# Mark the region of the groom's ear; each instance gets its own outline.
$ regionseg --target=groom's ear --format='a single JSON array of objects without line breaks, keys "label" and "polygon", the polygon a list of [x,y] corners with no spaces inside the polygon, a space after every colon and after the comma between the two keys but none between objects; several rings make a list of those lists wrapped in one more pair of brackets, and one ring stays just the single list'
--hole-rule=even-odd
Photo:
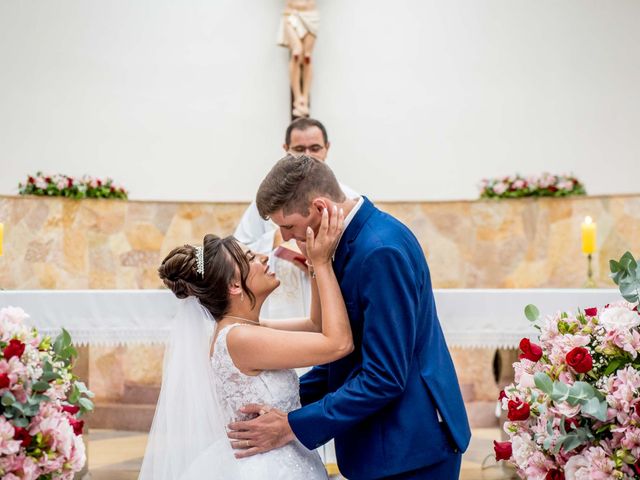
[{"label": "groom's ear", "polygon": [[312,202],[311,208],[321,215],[324,209],[329,209],[329,206],[327,200],[321,197],[316,197]]}]

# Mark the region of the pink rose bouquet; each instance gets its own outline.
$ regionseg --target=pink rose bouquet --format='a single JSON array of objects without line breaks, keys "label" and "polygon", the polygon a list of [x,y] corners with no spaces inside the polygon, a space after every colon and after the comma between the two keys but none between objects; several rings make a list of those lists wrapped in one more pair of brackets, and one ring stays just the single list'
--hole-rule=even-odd
[{"label": "pink rose bouquet", "polygon": [[503,427],[509,437],[508,442],[494,442],[496,459],[513,463],[520,477],[532,480],[554,480],[640,479],[640,315],[638,308],[640,289],[640,264],[627,252],[619,262],[611,261],[612,277],[619,286],[624,300],[601,307],[593,307],[575,312],[560,312],[542,319],[534,306],[528,305],[524,312],[540,332],[535,342],[524,338],[520,344],[520,360],[514,364],[514,382],[501,392],[499,401],[508,418]]},{"label": "pink rose bouquet", "polygon": [[82,414],[94,408],[90,398],[94,395],[72,374],[72,363],[77,354],[69,335],[65,330],[52,342],[50,338],[40,336],[36,329],[27,327],[23,321],[29,317],[21,308],[10,307],[0,309],[0,477],[5,480],[73,479],[75,473],[80,471],[86,461],[85,448],[82,437],[84,422],[80,418]]}]

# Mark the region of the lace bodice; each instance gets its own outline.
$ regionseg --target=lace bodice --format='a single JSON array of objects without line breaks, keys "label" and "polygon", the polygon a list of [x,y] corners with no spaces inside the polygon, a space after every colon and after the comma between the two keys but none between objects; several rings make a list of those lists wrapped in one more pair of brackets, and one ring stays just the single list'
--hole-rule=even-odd
[{"label": "lace bodice", "polygon": [[[217,397],[227,422],[247,419],[238,410],[243,406],[250,403],[267,405],[277,408],[287,413],[300,407],[298,375],[292,370],[268,370],[254,376],[245,375],[234,364],[229,354],[227,346],[227,335],[232,328],[243,327],[240,323],[224,327],[219,333],[215,341],[211,359],[214,375]],[[319,456],[315,451],[310,451],[299,442],[295,441],[281,448],[241,460],[243,466],[255,473],[251,478],[259,478],[268,472],[268,479],[289,480],[305,480],[328,479],[327,475]]]}]

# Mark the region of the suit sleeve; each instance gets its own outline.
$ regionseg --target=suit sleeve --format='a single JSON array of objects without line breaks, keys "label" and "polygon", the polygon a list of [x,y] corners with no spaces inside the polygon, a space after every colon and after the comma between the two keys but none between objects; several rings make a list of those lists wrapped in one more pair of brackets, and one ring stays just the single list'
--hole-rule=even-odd
[{"label": "suit sleeve", "polygon": [[418,303],[418,291],[416,278],[405,255],[397,248],[385,246],[373,250],[364,261],[358,278],[354,278],[360,285],[360,305],[363,309],[364,319],[362,343],[362,370],[335,392],[330,393],[320,400],[290,413],[288,419],[294,434],[307,448],[314,449],[379,411],[404,392],[416,335],[416,311]]},{"label": "suit sleeve", "polygon": [[322,399],[328,392],[328,365],[322,365],[315,367],[300,378],[300,400],[302,405],[304,406]]}]

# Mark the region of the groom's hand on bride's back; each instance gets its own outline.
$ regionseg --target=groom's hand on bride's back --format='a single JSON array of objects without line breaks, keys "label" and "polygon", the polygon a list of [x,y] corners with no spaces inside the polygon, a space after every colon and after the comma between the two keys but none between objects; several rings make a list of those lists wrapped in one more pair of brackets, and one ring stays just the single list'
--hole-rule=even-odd
[{"label": "groom's hand on bride's back", "polygon": [[228,425],[228,436],[231,440],[231,445],[236,451],[235,458],[243,458],[266,452],[283,446],[296,439],[290,427],[286,413],[268,406],[255,404],[248,404],[240,410],[244,414],[258,416],[250,420],[234,422]]}]

